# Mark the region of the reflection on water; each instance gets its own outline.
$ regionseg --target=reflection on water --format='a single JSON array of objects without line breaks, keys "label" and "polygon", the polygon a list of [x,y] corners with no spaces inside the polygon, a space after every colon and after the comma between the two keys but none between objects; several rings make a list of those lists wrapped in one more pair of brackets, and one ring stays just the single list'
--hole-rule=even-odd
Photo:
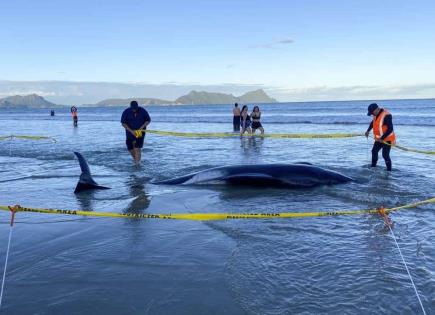
[{"label": "reflection on water", "polygon": [[251,157],[254,153],[254,155],[260,155],[262,151],[262,147],[265,139],[261,137],[250,137],[246,136],[241,138],[240,141],[241,154],[244,156],[249,157],[247,156]]},{"label": "reflection on water", "polygon": [[74,194],[80,206],[80,209],[85,210],[89,210],[93,209],[93,202],[94,198],[95,190],[88,190],[75,194]]},{"label": "reflection on water", "polygon": [[143,179],[134,174],[130,176],[128,183],[130,196],[135,199],[128,205],[124,211],[124,213],[132,213],[137,214],[142,213],[149,207],[150,203],[150,198],[145,191],[145,183]]}]

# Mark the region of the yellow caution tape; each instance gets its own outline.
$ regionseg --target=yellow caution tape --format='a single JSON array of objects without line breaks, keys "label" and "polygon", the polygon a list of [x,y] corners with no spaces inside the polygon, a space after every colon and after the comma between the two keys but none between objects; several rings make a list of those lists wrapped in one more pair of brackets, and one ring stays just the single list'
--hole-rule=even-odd
[{"label": "yellow caution tape", "polygon": [[[254,136],[264,138],[283,138],[306,139],[324,139],[343,138],[347,138],[363,136],[363,133],[343,133],[321,134],[316,134],[304,133],[300,134],[295,133],[291,134],[256,134],[252,135],[248,134],[244,134],[241,136]],[[196,138],[204,137],[206,138],[211,137],[215,137],[219,138],[226,137],[239,137],[241,134],[228,132],[226,133],[204,133],[182,132],[169,131],[155,130],[142,130],[145,132],[152,134],[162,135],[166,136],[189,137],[198,137]],[[386,144],[401,150],[405,151],[418,153],[430,155],[435,155],[435,151],[428,151],[411,148],[407,148],[396,144],[391,144],[384,142]]]},{"label": "yellow caution tape", "polygon": [[435,155],[435,151],[430,151],[422,150],[411,148],[407,148],[396,144],[392,144],[391,146],[401,150],[404,151],[419,153],[429,155]]},{"label": "yellow caution tape", "polygon": [[[430,151],[422,150],[411,148],[404,147],[399,145],[395,143],[390,143],[383,141],[382,142],[382,143],[398,149],[404,151],[412,152],[429,155],[435,155],[435,151]],[[376,140],[377,139],[373,136],[372,138]]]},{"label": "yellow caution tape", "polygon": [[[343,133],[321,134],[299,134],[296,133],[292,134],[258,134],[254,135],[248,134],[243,134],[243,136],[255,136],[265,138],[307,138],[305,139],[314,138],[346,138],[363,136],[365,134],[359,133]],[[142,130],[145,132],[153,134],[169,136],[186,137],[219,137],[217,138],[226,137],[240,137],[240,133],[232,133],[228,132],[224,133],[208,133],[178,132],[173,131],[151,130]]]},{"label": "yellow caution tape", "polygon": [[[50,214],[73,215],[95,217],[120,218],[156,219],[168,219],[191,220],[205,221],[212,220],[245,219],[269,219],[292,218],[317,217],[329,216],[350,215],[375,214],[380,210],[377,209],[359,210],[316,212],[294,212],[272,213],[189,213],[167,214],[154,214],[132,213],[92,212],[94,211],[74,210],[44,209],[15,206],[14,211],[21,212],[30,212]],[[429,199],[406,205],[390,208],[385,208],[384,211],[388,213],[389,212],[405,209],[414,208],[424,204],[435,203],[435,198]],[[10,208],[6,206],[0,206],[0,210],[10,211]]]},{"label": "yellow caution tape", "polygon": [[12,140],[13,139],[34,140],[45,140],[49,139],[53,141],[53,142],[57,142],[54,138],[45,136],[39,136],[21,135],[10,135],[8,136],[0,136],[0,140],[4,140],[8,139]]}]

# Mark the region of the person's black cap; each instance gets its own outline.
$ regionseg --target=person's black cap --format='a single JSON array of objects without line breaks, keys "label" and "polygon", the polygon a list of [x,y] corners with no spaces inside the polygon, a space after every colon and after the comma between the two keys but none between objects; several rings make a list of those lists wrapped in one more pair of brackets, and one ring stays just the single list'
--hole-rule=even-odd
[{"label": "person's black cap", "polygon": [[130,104],[130,108],[134,110],[137,110],[139,107],[138,103],[136,102],[138,101],[131,101]]},{"label": "person's black cap", "polygon": [[375,103],[373,103],[368,106],[368,111],[367,116],[371,116],[373,113],[378,107],[379,106]]}]

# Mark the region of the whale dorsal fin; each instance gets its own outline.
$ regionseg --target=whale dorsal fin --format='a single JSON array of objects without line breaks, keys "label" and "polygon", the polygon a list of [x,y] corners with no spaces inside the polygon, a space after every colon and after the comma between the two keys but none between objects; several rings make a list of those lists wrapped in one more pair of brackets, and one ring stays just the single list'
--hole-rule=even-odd
[{"label": "whale dorsal fin", "polygon": [[95,189],[110,189],[107,187],[101,186],[96,183],[93,179],[91,175],[90,169],[84,157],[78,152],[74,152],[78,159],[82,173],[74,191],[75,194],[84,190]]}]

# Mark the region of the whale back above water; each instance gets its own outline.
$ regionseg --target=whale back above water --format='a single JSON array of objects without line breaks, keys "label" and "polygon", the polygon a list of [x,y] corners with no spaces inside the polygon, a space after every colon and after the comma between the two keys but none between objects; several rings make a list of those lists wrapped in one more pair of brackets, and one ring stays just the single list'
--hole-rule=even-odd
[{"label": "whale back above water", "polygon": [[311,187],[321,185],[330,185],[348,182],[353,180],[353,179],[337,172],[326,169],[306,163],[301,162],[293,164],[264,164],[238,165],[217,167],[201,171],[183,176],[161,181],[154,182],[154,184],[177,185],[216,184],[244,185],[255,186],[278,187],[296,188]]}]

